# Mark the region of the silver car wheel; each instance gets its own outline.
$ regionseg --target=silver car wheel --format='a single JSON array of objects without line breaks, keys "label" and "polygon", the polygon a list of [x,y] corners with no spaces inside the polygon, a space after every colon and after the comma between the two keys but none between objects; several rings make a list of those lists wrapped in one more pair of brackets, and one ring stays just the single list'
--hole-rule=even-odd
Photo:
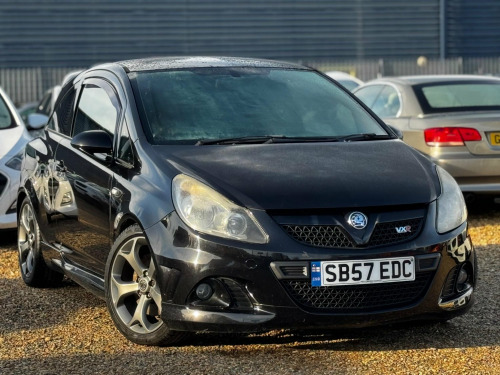
[{"label": "silver car wheel", "polygon": [[154,332],[164,324],[159,317],[161,310],[161,296],[159,286],[156,280],[156,270],[147,241],[143,235],[131,239],[124,243],[118,251],[111,265],[110,286],[112,305],[119,319],[131,330],[140,334],[146,334]]},{"label": "silver car wheel", "polygon": [[22,273],[26,276],[30,276],[34,269],[35,248],[37,240],[37,224],[31,207],[29,204],[25,204],[22,208],[20,215],[18,234],[18,247]]}]

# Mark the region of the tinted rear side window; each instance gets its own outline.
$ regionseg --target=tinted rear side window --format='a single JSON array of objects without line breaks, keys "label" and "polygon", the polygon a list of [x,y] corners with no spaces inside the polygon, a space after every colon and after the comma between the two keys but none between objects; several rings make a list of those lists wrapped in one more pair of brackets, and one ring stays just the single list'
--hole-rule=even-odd
[{"label": "tinted rear side window", "polygon": [[424,84],[414,86],[414,90],[424,112],[425,113],[433,113],[459,111],[480,110],[500,110],[500,82],[490,81],[460,81],[458,82],[452,82]]}]

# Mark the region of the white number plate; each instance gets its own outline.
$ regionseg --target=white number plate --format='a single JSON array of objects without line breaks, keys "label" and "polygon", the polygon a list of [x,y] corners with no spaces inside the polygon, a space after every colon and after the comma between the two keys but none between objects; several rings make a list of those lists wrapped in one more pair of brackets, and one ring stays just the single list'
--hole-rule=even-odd
[{"label": "white number plate", "polygon": [[360,260],[338,261],[311,262],[311,278],[312,286],[331,286],[361,284],[381,283],[411,281],[415,280],[415,264],[414,257],[400,257],[396,258],[389,258]]}]

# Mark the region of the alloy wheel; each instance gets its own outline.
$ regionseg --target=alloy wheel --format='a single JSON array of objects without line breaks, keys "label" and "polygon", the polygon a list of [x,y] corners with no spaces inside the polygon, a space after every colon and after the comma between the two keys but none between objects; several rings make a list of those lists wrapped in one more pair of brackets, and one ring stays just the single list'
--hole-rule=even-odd
[{"label": "alloy wheel", "polygon": [[161,310],[161,298],[160,289],[156,279],[156,271],[149,247],[144,235],[132,238],[125,242],[117,252],[111,266],[110,285],[112,304],[120,320],[131,330],[140,334],[152,333],[161,327],[163,323],[159,317]]},{"label": "alloy wheel", "polygon": [[24,204],[21,210],[20,214],[18,234],[18,243],[19,257],[21,266],[21,270],[25,276],[29,276],[34,271],[35,261],[35,254],[37,243],[37,226],[32,208],[29,204]]}]

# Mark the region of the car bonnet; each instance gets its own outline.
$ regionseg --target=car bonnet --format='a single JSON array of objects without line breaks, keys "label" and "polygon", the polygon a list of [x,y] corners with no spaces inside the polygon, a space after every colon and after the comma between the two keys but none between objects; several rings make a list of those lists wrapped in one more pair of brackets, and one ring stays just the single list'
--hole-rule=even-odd
[{"label": "car bonnet", "polygon": [[18,152],[20,148],[24,146],[31,138],[28,133],[24,126],[16,126],[14,127],[0,130],[0,159],[5,157],[6,155],[13,156]]},{"label": "car bonnet", "polygon": [[417,204],[429,203],[436,198],[439,185],[434,168],[431,162],[399,140],[384,141],[341,143],[318,143],[210,146],[155,147],[162,161],[166,161],[178,171],[195,177],[211,186],[235,202],[250,208],[261,209],[319,209],[337,207],[360,207]]}]

